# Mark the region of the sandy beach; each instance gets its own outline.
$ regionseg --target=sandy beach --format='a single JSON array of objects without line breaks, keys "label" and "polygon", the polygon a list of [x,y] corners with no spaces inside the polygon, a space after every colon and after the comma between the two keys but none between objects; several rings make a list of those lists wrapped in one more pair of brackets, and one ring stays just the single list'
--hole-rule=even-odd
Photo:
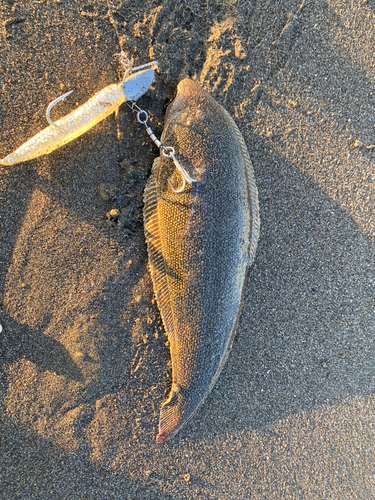
[{"label": "sandy beach", "polygon": [[171,369],[169,349],[148,270],[142,215],[143,193],[157,150],[127,105],[73,142],[46,156],[18,165],[0,168],[0,377],[0,500],[128,500],[263,500],[375,499],[375,63],[375,0],[221,1],[111,0],[111,17],[106,0],[0,1],[0,159],[48,125],[44,113],[49,102],[71,89],[75,92],[52,111],[53,118],[63,116],[109,84],[122,80],[122,69],[115,56],[120,50],[115,28],[134,67],[156,59],[160,64],[152,87],[137,103],[149,113],[151,127],[160,138],[166,109],[174,97],[179,80],[188,77],[200,84],[231,114],[243,135],[253,164],[259,195],[261,231],[256,257],[247,278],[242,311],[233,348],[217,384],[197,414],[173,440],[161,445],[156,443],[160,407],[171,387]]}]

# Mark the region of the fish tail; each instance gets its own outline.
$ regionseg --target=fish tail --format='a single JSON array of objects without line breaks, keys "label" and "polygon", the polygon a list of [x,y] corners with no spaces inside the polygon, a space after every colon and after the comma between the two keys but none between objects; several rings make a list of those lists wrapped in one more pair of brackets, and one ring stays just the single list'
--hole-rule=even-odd
[{"label": "fish tail", "polygon": [[159,428],[159,433],[156,439],[156,443],[163,443],[174,436],[184,424],[187,420],[184,416],[185,413],[184,408],[186,403],[181,392],[181,388],[175,383],[173,383],[169,397],[163,404],[160,411]]},{"label": "fish tail", "polygon": [[159,420],[159,432],[156,438],[156,443],[164,443],[176,435],[180,430],[196,412],[205,398],[191,398],[192,394],[187,391],[175,383],[173,383],[169,397],[162,405]]},{"label": "fish tail", "polygon": [[173,437],[177,433],[184,423],[184,422],[181,423],[178,417],[178,413],[177,408],[166,403],[162,407],[160,412],[159,427],[159,432],[156,438],[156,443],[163,443],[167,441]]}]

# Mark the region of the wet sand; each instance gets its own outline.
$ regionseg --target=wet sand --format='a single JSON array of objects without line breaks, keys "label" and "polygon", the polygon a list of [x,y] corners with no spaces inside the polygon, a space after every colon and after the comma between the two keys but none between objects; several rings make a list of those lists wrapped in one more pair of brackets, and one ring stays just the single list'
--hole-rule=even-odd
[{"label": "wet sand", "polygon": [[[179,81],[187,76],[202,84],[233,116],[246,141],[254,167],[260,200],[261,234],[255,261],[247,279],[243,308],[233,349],[215,388],[192,421],[170,443],[155,444],[160,406],[170,388],[169,350],[148,273],[142,218],[142,193],[157,151],[127,106],[77,140],[50,155],[0,171],[0,378],[0,498],[5,500],[58,499],[361,499],[375,498],[375,363],[373,351],[375,340],[375,119],[374,0],[333,1],[171,2],[113,0],[113,16],[127,52],[136,66],[156,58],[160,66],[152,88],[138,103],[150,114],[151,126],[160,137],[166,108],[173,98]],[[45,111],[48,102],[72,88],[75,92],[51,113],[60,117],[121,76],[121,69],[114,56],[120,48],[104,1],[47,0],[42,2],[0,2],[0,158],[5,156],[46,126]],[[105,215],[115,208],[117,217]]]}]

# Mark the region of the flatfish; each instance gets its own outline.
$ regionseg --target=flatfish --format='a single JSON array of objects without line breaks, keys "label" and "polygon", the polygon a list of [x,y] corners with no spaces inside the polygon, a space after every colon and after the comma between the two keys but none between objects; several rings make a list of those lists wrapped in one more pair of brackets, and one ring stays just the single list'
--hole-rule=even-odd
[{"label": "flatfish", "polygon": [[179,163],[191,179],[181,192],[182,176],[174,161],[162,154],[154,162],[144,195],[144,219],[150,269],[155,295],[169,342],[172,365],[172,384],[169,396],[161,408],[157,442],[162,443],[173,437],[194,414],[214,385],[230,351],[240,311],[247,268],[254,258],[259,232],[258,198],[251,161],[242,135],[231,117],[206,91],[188,78],[178,84],[177,96],[167,110],[165,125],[161,140],[163,147],[173,147]]}]

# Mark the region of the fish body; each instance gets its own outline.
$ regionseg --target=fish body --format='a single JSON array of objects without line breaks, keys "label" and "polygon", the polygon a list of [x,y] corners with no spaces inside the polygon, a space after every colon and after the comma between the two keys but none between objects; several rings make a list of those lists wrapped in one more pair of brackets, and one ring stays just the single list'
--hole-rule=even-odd
[{"label": "fish body", "polygon": [[172,365],[172,385],[169,398],[162,404],[157,442],[161,443],[173,437],[197,410],[214,385],[230,351],[242,301],[243,287],[247,269],[254,257],[259,233],[258,197],[251,162],[242,136],[230,115],[206,92],[191,80],[186,79],[179,84],[177,96],[167,110],[166,121],[161,141],[164,146],[173,147],[180,163],[193,180],[181,193],[171,187],[181,183],[181,175],[174,162],[162,155],[156,159],[144,195],[144,218],[150,270],[156,297],[170,345]]},{"label": "fish body", "polygon": [[0,161],[0,165],[11,165],[33,159],[43,155],[48,154],[78,137],[117,110],[122,103],[126,100],[131,101],[135,101],[146,92],[152,83],[154,76],[154,69],[148,69],[130,75],[122,84],[113,84],[106,87],[97,93],[85,103],[50,126],[40,132],[23,144],[16,150]]}]

